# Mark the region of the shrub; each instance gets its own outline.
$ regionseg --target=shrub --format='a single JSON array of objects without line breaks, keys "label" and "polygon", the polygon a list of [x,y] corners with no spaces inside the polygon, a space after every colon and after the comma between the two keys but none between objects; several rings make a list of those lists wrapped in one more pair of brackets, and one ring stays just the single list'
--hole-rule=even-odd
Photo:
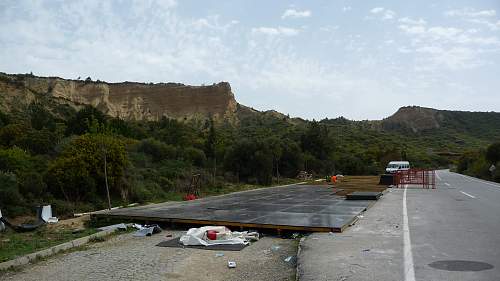
[{"label": "shrub", "polygon": [[25,203],[23,198],[19,192],[17,178],[15,174],[8,172],[0,172],[0,205],[6,214],[11,217],[19,215],[26,213]]},{"label": "shrub", "polygon": [[175,159],[177,156],[177,150],[174,146],[166,144],[160,141],[151,138],[147,139],[141,141],[138,147],[138,151],[143,152],[149,155],[151,155],[152,159],[156,162],[166,159]]}]

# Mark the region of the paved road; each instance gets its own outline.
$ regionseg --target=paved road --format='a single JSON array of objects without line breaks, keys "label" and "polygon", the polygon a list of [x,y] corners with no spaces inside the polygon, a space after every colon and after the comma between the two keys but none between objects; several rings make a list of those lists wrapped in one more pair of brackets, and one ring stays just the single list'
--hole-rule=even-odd
[{"label": "paved road", "polygon": [[[415,280],[500,280],[500,185],[464,176],[446,171],[438,171],[438,192],[421,192],[422,190],[408,190],[407,202],[415,275]],[[455,269],[464,271],[453,271],[438,269],[442,266],[454,266],[451,262],[446,263],[445,260],[459,260],[465,262],[455,262]],[[428,265],[434,262],[434,268]]]},{"label": "paved road", "polygon": [[462,281],[469,280],[500,281],[500,185],[468,177],[442,170],[438,171],[437,189],[429,190],[413,187],[406,189],[392,189],[372,208],[368,210],[356,225],[342,234],[331,236],[316,233],[305,240],[299,258],[299,276],[300,280],[448,280]]}]

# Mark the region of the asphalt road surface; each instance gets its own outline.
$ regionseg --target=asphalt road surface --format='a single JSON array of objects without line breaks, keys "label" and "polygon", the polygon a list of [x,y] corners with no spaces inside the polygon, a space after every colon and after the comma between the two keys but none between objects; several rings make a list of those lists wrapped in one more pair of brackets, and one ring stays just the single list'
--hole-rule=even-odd
[{"label": "asphalt road surface", "polygon": [[390,189],[377,204],[366,212],[356,225],[339,235],[313,234],[303,241],[298,263],[300,280],[400,280],[413,281],[430,280],[479,281],[500,280],[500,185],[443,170],[437,171],[437,189],[429,190],[411,186],[406,189]]}]

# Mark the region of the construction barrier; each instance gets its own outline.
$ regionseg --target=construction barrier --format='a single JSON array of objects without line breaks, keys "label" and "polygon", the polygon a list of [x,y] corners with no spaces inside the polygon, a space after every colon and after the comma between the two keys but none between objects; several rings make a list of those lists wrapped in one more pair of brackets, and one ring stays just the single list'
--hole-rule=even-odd
[{"label": "construction barrier", "polygon": [[435,170],[429,169],[411,169],[398,171],[394,174],[394,184],[397,188],[401,188],[405,185],[420,185],[424,188],[429,188],[436,189],[436,174]]}]

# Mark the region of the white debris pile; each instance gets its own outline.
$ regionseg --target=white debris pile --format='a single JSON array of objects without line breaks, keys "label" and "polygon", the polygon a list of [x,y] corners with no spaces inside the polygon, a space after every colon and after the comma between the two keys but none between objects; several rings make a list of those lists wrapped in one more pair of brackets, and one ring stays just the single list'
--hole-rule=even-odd
[{"label": "white debris pile", "polygon": [[180,242],[185,246],[192,245],[202,245],[206,246],[219,244],[239,244],[248,245],[252,241],[257,241],[259,238],[259,234],[256,232],[250,232],[246,231],[242,232],[234,232],[223,226],[207,226],[203,227],[197,228],[192,228],[187,231],[187,233],[180,238]]}]

